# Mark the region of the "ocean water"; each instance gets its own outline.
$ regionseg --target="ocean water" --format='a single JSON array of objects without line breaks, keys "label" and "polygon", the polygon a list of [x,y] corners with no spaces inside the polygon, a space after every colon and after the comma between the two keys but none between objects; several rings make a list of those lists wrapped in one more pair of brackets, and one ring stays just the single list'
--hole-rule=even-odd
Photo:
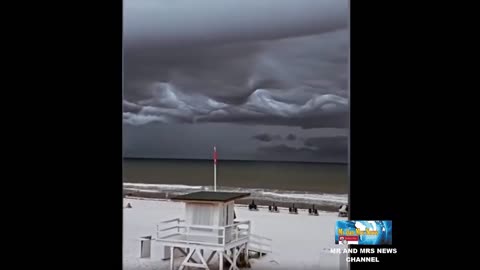
[{"label": "ocean water", "polygon": [[[229,187],[256,188],[281,190],[344,194],[348,193],[348,164],[303,163],[242,161],[219,161],[217,165],[217,185]],[[158,184],[168,184],[202,186],[213,186],[213,162],[209,160],[172,160],[150,159],[125,159],[123,164],[124,176],[124,182],[131,183]]]},{"label": "ocean water", "polygon": [[[254,198],[270,199],[275,201],[309,203],[314,203],[322,205],[337,205],[348,202],[348,164],[309,163],[287,162],[241,161],[219,161],[217,165],[217,190],[250,192]],[[124,189],[137,191],[145,193],[165,192],[173,194],[181,192],[200,190],[211,190],[213,186],[213,162],[209,160],[174,160],[152,159],[124,159],[123,167],[124,173]]]}]

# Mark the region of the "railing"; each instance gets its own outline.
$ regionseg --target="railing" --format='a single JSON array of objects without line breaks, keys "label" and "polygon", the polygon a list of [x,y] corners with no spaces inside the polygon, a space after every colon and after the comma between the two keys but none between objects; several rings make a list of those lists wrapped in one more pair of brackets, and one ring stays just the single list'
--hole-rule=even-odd
[{"label": "railing", "polygon": [[236,241],[249,239],[250,233],[250,221],[235,222],[234,224],[223,226],[193,225],[185,224],[185,221],[177,218],[165,221],[164,221],[157,225],[156,239],[160,241],[164,241],[191,244],[204,244],[216,246],[224,246],[229,243]]},{"label": "railing", "polygon": [[250,234],[249,247],[249,249],[256,251],[258,251],[260,256],[262,256],[262,253],[272,253],[272,239],[258,235],[254,234]]},{"label": "railing", "polygon": [[[161,238],[160,237],[159,232],[162,230],[160,229],[165,230],[165,228],[161,228],[161,227],[163,223],[163,227],[164,225],[169,223],[176,222],[178,227],[180,224],[186,220],[182,220],[178,218],[176,218],[174,219],[163,221],[159,224],[156,225],[156,231],[157,239]],[[170,227],[172,228],[176,227],[174,226],[175,227]],[[178,231],[179,233],[179,230]]]}]

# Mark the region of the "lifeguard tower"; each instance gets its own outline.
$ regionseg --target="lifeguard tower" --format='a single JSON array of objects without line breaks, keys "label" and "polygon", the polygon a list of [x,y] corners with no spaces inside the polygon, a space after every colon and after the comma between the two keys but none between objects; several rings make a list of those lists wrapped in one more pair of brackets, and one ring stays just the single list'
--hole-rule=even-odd
[{"label": "lifeguard tower", "polygon": [[[169,248],[170,269],[173,270],[176,251],[183,253],[185,257],[178,269],[181,270],[186,266],[210,269],[209,264],[216,254],[218,257],[219,270],[223,270],[225,259],[230,265],[229,270],[234,270],[238,269],[237,264],[242,256],[248,264],[249,246],[249,242],[251,238],[251,226],[250,221],[235,221],[234,200],[246,197],[250,195],[249,193],[215,192],[201,191],[171,198],[171,200],[185,202],[185,219],[178,218],[162,222],[161,224],[157,225],[157,235],[156,240]],[[194,258],[196,253],[198,261]],[[260,240],[254,239],[256,243]]]}]

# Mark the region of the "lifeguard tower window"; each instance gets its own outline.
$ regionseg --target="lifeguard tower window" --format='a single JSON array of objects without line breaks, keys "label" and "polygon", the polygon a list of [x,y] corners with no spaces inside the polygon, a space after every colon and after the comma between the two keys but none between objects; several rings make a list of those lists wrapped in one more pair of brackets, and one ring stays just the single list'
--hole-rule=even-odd
[{"label": "lifeguard tower window", "polygon": [[200,225],[214,225],[213,222],[213,216],[215,208],[215,206],[214,205],[206,204],[200,204],[196,205],[191,205],[189,206],[192,210],[188,213],[192,215],[190,218],[191,221],[195,222],[195,224]]}]

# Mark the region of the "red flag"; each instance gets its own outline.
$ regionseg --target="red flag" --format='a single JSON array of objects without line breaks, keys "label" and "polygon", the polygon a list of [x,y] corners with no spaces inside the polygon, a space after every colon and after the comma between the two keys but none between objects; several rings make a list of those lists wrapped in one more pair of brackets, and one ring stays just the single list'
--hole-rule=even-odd
[{"label": "red flag", "polygon": [[214,164],[217,164],[217,153],[215,145],[214,148],[214,153],[213,154]]}]

